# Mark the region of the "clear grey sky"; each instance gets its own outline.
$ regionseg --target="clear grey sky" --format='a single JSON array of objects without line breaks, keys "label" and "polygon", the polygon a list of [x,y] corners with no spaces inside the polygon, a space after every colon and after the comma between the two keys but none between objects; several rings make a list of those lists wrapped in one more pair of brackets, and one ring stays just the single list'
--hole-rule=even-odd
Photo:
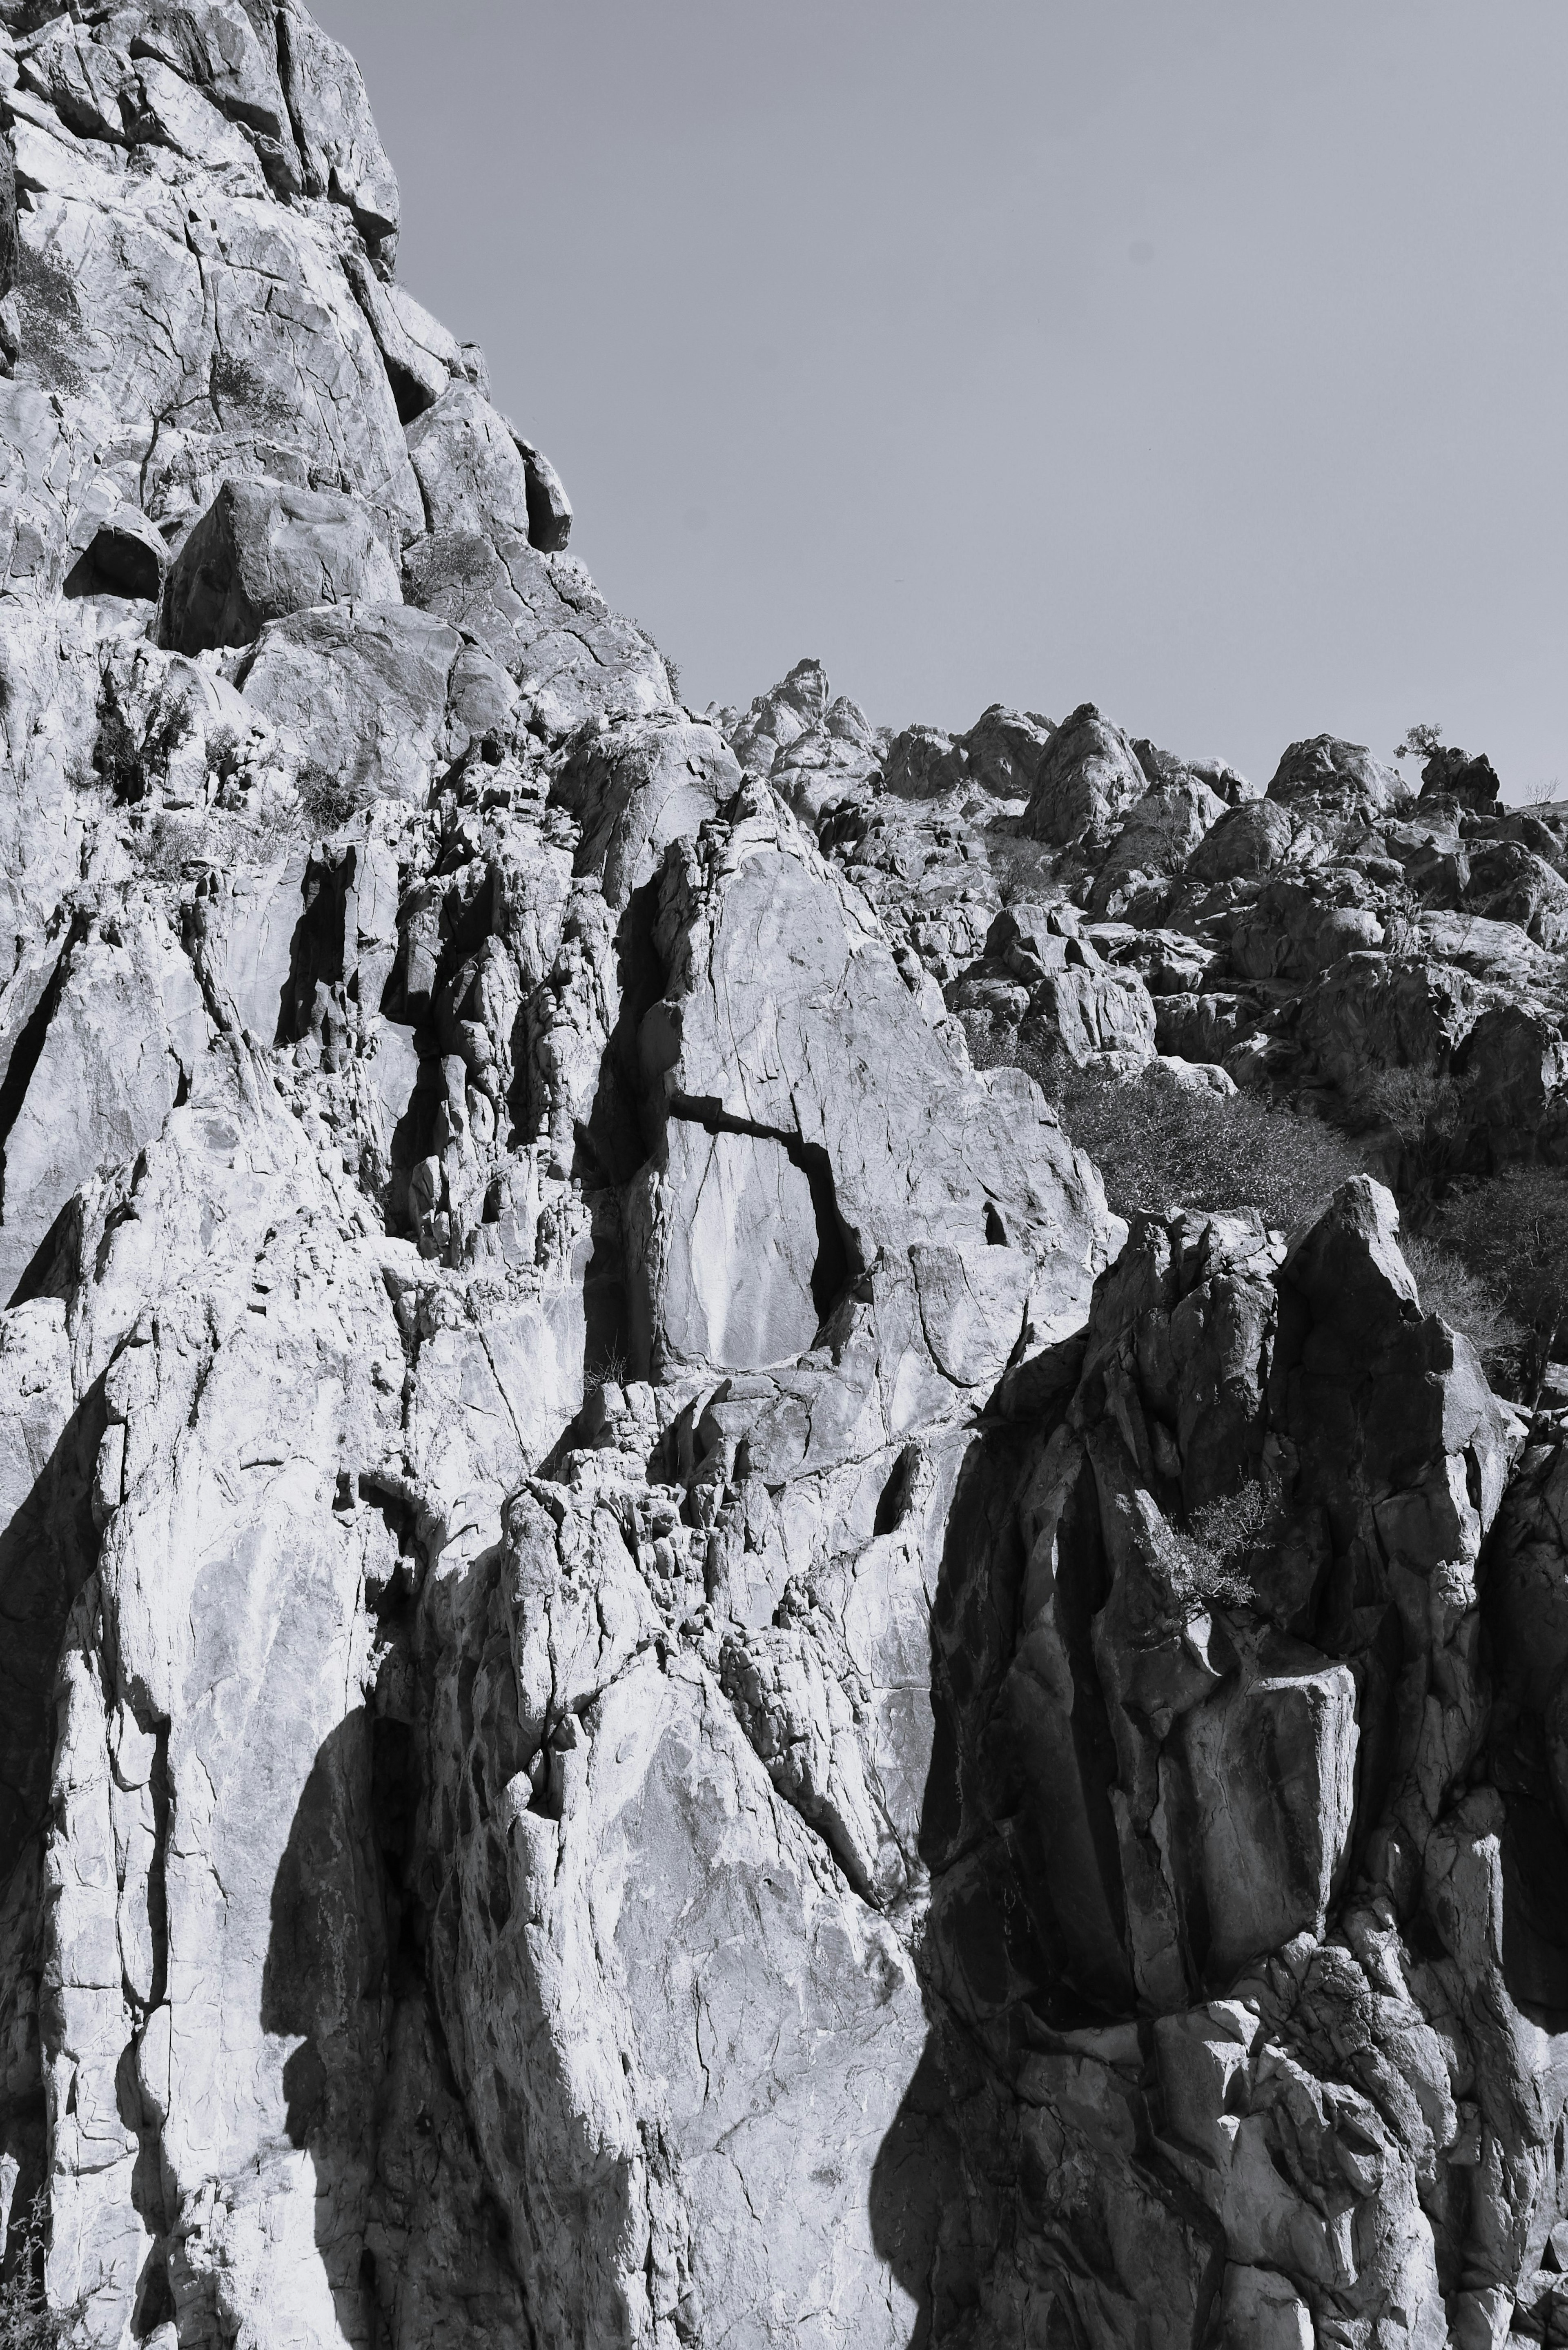
[{"label": "clear grey sky", "polygon": [[1132,730],[1266,777],[1287,740],[1326,729],[1388,751],[1416,718],[1493,757],[1511,798],[1568,782],[1568,7],[1536,0],[314,0],[358,58],[405,196],[401,277],[452,328],[486,346],[499,402],[560,466],[578,513],[573,543],[613,604],[646,622],[680,664],[688,699],[746,701],[808,651],[880,722],[966,725],[993,699],[1060,714],[1090,699]]}]

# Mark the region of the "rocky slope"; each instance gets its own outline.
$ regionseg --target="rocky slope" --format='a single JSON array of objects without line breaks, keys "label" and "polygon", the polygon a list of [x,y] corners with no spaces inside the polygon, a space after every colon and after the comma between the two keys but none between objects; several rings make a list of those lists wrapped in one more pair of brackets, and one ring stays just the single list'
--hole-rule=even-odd
[{"label": "rocky slope", "polygon": [[911,986],[929,973],[969,1027],[992,1045],[1134,1069],[1158,1055],[1223,1067],[1233,1081],[1319,1096],[1352,1093],[1392,1071],[1452,1082],[1472,1166],[1481,1169],[1568,1153],[1568,806],[1508,806],[1489,761],[1444,748],[1427,759],[1418,788],[1360,747],[1326,735],[1289,746],[1263,793],[1221,762],[1189,762],[1120,730],[1089,704],[1054,725],[1037,713],[992,708],[957,739],[923,725],[877,736],[809,661],[743,716],[719,712],[738,754],[788,800],[880,912]]},{"label": "rocky slope", "polygon": [[744,715],[680,708],[661,657],[566,554],[571,507],[550,463],[490,402],[484,366],[396,284],[397,189],[352,63],[294,1],[0,2],[3,866],[8,918],[0,965],[0,2176],[16,2298],[26,2212],[47,2217],[44,2292],[72,2342],[161,2350],[864,2345],[1475,2345],[1568,2337],[1563,1715],[1568,1473],[1554,1429],[1497,1400],[1465,1340],[1420,1308],[1386,1192],[1361,1180],[1288,1242],[1247,1213],[1117,1222],[1038,1087],[968,1039],[1331,1086],[1349,1056],[1453,1070],[1487,1152],[1549,1151],[1561,1126],[1560,829],[1498,808],[1487,771],[1440,761],[1414,808],[1386,770],[1328,738],[1289,752],[1266,797],[1076,712],[1061,724],[993,709],[964,737],[878,732],[808,663]]}]

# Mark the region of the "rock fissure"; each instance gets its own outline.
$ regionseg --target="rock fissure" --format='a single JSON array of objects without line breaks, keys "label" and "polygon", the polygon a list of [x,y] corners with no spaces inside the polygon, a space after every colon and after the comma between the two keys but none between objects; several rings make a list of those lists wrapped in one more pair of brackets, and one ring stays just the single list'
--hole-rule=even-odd
[{"label": "rock fissure", "polygon": [[830,1157],[821,1145],[805,1141],[799,1130],[773,1128],[726,1111],[717,1100],[673,1093],[667,1099],[669,1116],[697,1125],[711,1135],[731,1134],[778,1144],[792,1165],[806,1178],[815,1225],[817,1247],[810,1275],[810,1290],[820,1325],[826,1323],[845,1290],[866,1271],[853,1238],[839,1215]]}]

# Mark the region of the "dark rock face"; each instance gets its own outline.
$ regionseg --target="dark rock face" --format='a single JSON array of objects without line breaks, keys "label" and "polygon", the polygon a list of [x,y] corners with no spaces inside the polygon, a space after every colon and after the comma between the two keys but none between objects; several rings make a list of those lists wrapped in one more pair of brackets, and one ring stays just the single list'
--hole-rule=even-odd
[{"label": "dark rock face", "polygon": [[1491,764],[1484,754],[1473,757],[1453,747],[1441,747],[1423,764],[1421,798],[1453,801],[1479,814],[1489,815],[1497,810],[1501,787]]},{"label": "dark rock face", "polygon": [[[986,1437],[970,1471],[1011,1495],[981,1530],[949,1546],[934,1615],[941,1788],[927,1807],[934,2064],[951,2081],[984,2049],[988,2095],[938,2108],[956,2145],[987,2338],[1138,2339],[1139,2310],[1158,2306],[1171,2340],[1254,2340],[1466,2339],[1511,2296],[1556,2208],[1555,2107],[1520,2098],[1531,2028],[1511,2004],[1502,1928],[1502,1801],[1472,1776],[1488,1734],[1477,1570],[1519,1440],[1462,1342],[1419,1309],[1386,1194],[1362,1179],[1288,1252],[1249,1217],[1140,1223],[1096,1291],[1071,1400]],[[1274,1500],[1228,1554],[1183,1546],[1173,1528],[1263,1477]],[[899,2127],[927,2160],[935,2120],[907,2106]],[[951,2287],[937,2260],[924,2281],[934,2316]]]},{"label": "dark rock face", "polygon": [[1568,1150],[1567,855],[1555,813],[1502,810],[1483,760],[1447,765],[1413,807],[1397,775],[1332,736],[1293,746],[1263,798],[1221,761],[1181,759],[1082,705],[1060,723],[993,705],[964,733],[878,728],[809,660],[742,712],[680,709],[664,659],[565,552],[572,508],[549,461],[493,406],[485,362],[397,286],[398,190],[353,63],[294,0],[0,9],[5,142],[0,188],[0,2226],[44,2200],[44,2293],[84,2345],[422,2350],[1344,2345],[1349,2350],[1568,2339],[1565,1468],[1417,1295],[1388,1194],[1361,1179],[1289,1240],[1246,1214],[1116,1221],[1032,1078],[970,1040],[1221,1095],[1274,1075],[1326,1086],[1399,1068],[1448,1078],[1492,1159]]}]

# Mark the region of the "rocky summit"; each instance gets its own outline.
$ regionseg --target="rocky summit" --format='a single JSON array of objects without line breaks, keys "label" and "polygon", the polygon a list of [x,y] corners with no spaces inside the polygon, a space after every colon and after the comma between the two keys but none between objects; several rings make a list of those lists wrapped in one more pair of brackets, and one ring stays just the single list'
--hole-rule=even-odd
[{"label": "rocky summit", "polygon": [[[295,0],[0,1],[0,2342],[97,2350],[1433,2350],[1568,2341],[1568,1426],[1549,1335],[1526,1381],[1422,1302],[1408,1232],[1428,1208],[1389,1105],[1443,1102],[1449,1181],[1549,1180],[1568,1151],[1568,819],[1506,806],[1488,760],[1432,742],[1422,784],[1331,734],[1290,745],[1268,787],[1127,734],[1097,710],[984,712],[967,733],[875,725],[808,660],[743,711],[682,708],[665,660],[567,553],[572,506],[548,458],[493,403],[485,364],[398,285],[399,191],[353,62]],[[1364,1159],[1287,1231],[1240,1196],[1114,1212],[1055,1077],[1146,1097],[1361,1131]]]}]

